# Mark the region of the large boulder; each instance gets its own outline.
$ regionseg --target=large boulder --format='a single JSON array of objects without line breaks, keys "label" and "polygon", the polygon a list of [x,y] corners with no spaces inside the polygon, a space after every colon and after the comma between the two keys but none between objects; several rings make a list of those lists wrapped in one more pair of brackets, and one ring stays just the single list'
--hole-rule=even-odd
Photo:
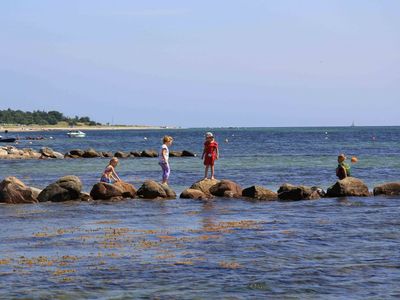
[{"label": "large boulder", "polygon": [[74,156],[81,157],[84,155],[85,151],[84,151],[80,149],[72,149],[74,150],[70,150],[69,153],[69,154]]},{"label": "large boulder", "polygon": [[69,175],[71,176],[65,176],[61,178],[54,183],[53,183],[48,186],[39,194],[38,199],[41,202],[51,201],[54,202],[60,202],[72,200],[80,200],[80,196],[82,188],[82,184],[80,180],[77,176]]},{"label": "large boulder", "polygon": [[141,157],[157,157],[158,155],[157,151],[153,150],[143,150],[141,153]]},{"label": "large boulder", "polygon": [[36,194],[34,189],[27,186],[21,181],[15,177],[6,177],[0,184],[0,202],[3,203],[15,204],[22,203],[36,203],[38,202],[37,198],[37,194]]},{"label": "large boulder", "polygon": [[130,157],[140,157],[141,155],[142,154],[136,151],[131,151],[130,153]]},{"label": "large boulder", "polygon": [[345,178],[337,181],[334,185],[329,188],[328,188],[326,196],[329,197],[336,197],[355,196],[362,197],[369,196],[370,194],[367,186],[362,180],[352,177],[347,177]]},{"label": "large boulder", "polygon": [[215,179],[203,179],[194,183],[190,188],[190,189],[194,189],[199,190],[206,194],[207,195],[211,195],[210,190],[210,188],[220,182],[219,180]]},{"label": "large boulder", "polygon": [[4,149],[0,149],[0,158],[7,157],[8,153],[8,151]]},{"label": "large boulder", "polygon": [[200,190],[196,189],[190,189],[190,188],[185,190],[180,194],[180,198],[185,199],[192,199],[205,200],[210,199],[210,194],[206,195],[205,193]]},{"label": "large boulder", "polygon": [[133,185],[125,182],[118,182],[111,184],[103,182],[99,182],[94,185],[89,195],[95,200],[119,200],[125,198],[134,198],[136,195],[136,190]]},{"label": "large boulder", "polygon": [[109,151],[102,151],[101,153],[103,157],[108,158],[112,158],[113,157],[113,153]]},{"label": "large boulder", "polygon": [[374,195],[400,195],[400,182],[392,182],[390,183],[386,183],[376,186],[373,191]]},{"label": "large boulder", "polygon": [[174,199],[176,198],[176,194],[169,186],[150,180],[148,180],[143,183],[143,185],[138,189],[137,194],[140,198],[149,199]]},{"label": "large boulder", "polygon": [[85,150],[82,156],[82,157],[87,158],[92,158],[101,157],[101,154],[94,150],[95,149],[90,148],[86,150]]},{"label": "large boulder", "polygon": [[47,147],[42,147],[39,151],[39,152],[42,156],[42,158],[56,158],[56,156],[54,152],[51,148]]},{"label": "large boulder", "polygon": [[242,190],[242,196],[255,199],[262,200],[270,200],[270,201],[279,199],[278,198],[278,194],[277,193],[265,188],[260,186],[255,185]]},{"label": "large boulder", "polygon": [[309,200],[318,199],[322,197],[320,196],[324,194],[324,193],[322,189],[316,187],[312,187],[304,186],[303,185],[297,186],[285,183],[278,190],[278,197],[280,200],[289,201]]},{"label": "large boulder", "polygon": [[209,190],[211,194],[218,197],[237,198],[243,197],[242,196],[242,187],[238,184],[232,181],[228,180],[221,180],[221,181],[210,188]]}]

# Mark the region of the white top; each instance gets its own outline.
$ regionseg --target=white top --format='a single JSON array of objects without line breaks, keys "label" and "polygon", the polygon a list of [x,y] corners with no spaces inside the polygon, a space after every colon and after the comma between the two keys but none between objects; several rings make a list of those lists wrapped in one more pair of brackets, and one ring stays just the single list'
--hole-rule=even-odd
[{"label": "white top", "polygon": [[159,157],[159,161],[162,162],[164,162],[163,151],[163,149],[166,149],[166,161],[168,164],[169,156],[169,150],[166,144],[163,144],[160,149]]}]

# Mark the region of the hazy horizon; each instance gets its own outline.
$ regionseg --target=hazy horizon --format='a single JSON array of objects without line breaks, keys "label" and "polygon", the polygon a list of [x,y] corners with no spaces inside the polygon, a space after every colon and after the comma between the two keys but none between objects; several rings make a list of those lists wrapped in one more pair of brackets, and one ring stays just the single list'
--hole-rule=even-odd
[{"label": "hazy horizon", "polygon": [[273,2],[259,0],[250,2],[206,1],[191,3],[180,1],[157,1],[135,2],[124,0],[113,3],[106,1],[41,1],[28,0],[19,2],[3,0],[0,4],[0,37],[4,46],[0,48],[0,78],[2,85],[0,92],[0,109],[43,110],[57,110],[68,116],[86,116],[101,123],[173,126],[189,128],[220,127],[319,127],[350,126],[353,120],[357,126],[397,126],[400,109],[400,22],[398,16],[400,2],[391,0],[365,2],[361,0],[325,2],[307,0],[299,2],[288,0]]}]

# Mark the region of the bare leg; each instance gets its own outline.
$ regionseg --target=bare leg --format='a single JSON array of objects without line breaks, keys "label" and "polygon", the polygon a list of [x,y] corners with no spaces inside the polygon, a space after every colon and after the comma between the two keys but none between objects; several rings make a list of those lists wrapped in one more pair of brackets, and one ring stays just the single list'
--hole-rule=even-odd
[{"label": "bare leg", "polygon": [[209,165],[206,165],[205,168],[205,172],[204,179],[208,179],[207,178],[208,173]]},{"label": "bare leg", "polygon": [[214,172],[214,165],[212,165],[211,168],[211,179],[215,179]]}]

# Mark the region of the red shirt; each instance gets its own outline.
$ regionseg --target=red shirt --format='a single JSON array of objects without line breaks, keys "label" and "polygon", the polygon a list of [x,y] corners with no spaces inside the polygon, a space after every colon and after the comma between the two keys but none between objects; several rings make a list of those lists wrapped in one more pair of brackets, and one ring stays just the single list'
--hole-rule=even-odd
[{"label": "red shirt", "polygon": [[210,155],[215,159],[217,154],[218,144],[216,141],[212,141],[210,142],[206,141],[204,144],[205,154],[206,157],[210,157]]}]

